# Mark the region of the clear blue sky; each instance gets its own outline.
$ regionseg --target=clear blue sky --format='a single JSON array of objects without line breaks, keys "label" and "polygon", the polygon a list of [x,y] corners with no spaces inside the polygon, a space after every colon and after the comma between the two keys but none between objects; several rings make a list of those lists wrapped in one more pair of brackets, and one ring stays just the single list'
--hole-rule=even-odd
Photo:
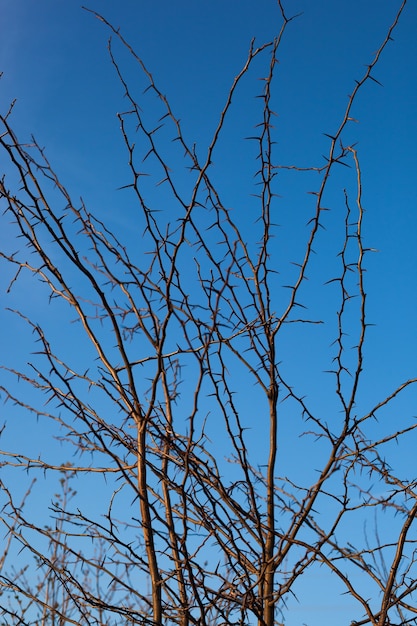
[{"label": "clear blue sky", "polygon": [[[0,87],[3,112],[12,98],[18,100],[14,115],[15,125],[24,139],[33,132],[76,194],[101,205],[102,212],[112,205],[115,188],[124,183],[126,157],[118,135],[118,122],[114,114],[125,106],[106,52],[108,31],[76,2],[2,0],[2,21],[5,25],[0,44],[0,62],[4,75]],[[391,360],[403,345],[396,369],[413,357],[416,339],[402,334],[415,317],[416,297],[409,281],[417,270],[417,255],[413,237],[417,231],[415,174],[417,170],[415,143],[417,99],[416,73],[417,43],[414,36],[417,23],[415,3],[410,2],[375,75],[385,87],[367,84],[353,111],[360,123],[351,128],[352,140],[357,141],[364,172],[364,196],[370,245],[381,251],[370,263],[378,267],[373,279],[378,281],[374,304],[377,311],[385,310],[380,323]],[[216,124],[231,81],[242,66],[252,36],[260,44],[276,34],[280,19],[274,2],[229,1],[193,2],[113,2],[105,0],[88,6],[99,11],[122,30],[143,58],[183,123],[186,136],[202,152]],[[316,166],[329,147],[324,132],[332,133],[338,124],[349,93],[375,51],[399,3],[372,1],[290,3],[289,12],[304,12],[289,28],[279,56],[280,65],[272,101],[277,114],[277,161]],[[239,92],[225,148],[226,159],[242,155],[241,138],[252,133],[258,81],[266,67],[259,64]],[[400,309],[403,323],[397,324]],[[229,200],[234,202],[232,185]],[[141,76],[135,75],[140,89]]]},{"label": "clear blue sky", "polygon": [[[131,210],[117,188],[129,182],[126,156],[120,137],[116,114],[127,107],[106,50],[109,33],[105,26],[73,0],[0,0],[2,35],[0,41],[0,106],[3,113],[15,97],[14,126],[22,141],[34,134],[76,199],[82,195],[90,209],[129,240]],[[375,324],[370,332],[366,358],[368,389],[363,400],[371,403],[416,373],[417,335],[415,324],[417,317],[417,70],[417,4],[410,0],[374,75],[383,86],[368,82],[355,104],[353,114],[358,121],[345,134],[345,143],[356,141],[363,174],[363,203],[366,210],[365,244],[379,251],[367,259],[369,321]],[[259,45],[277,35],[281,20],[274,0],[176,0],[103,0],[86,4],[117,26],[143,59],[183,125],[184,134],[202,156],[217,123],[231,83],[245,61],[251,38]],[[400,1],[373,0],[283,0],[289,14],[303,13],[290,24],[278,56],[279,62],[271,105],[276,113],[276,162],[304,166],[321,166],[330,146],[328,136],[338,128],[355,80],[361,78],[394,17]],[[214,157],[214,172],[227,206],[243,208],[249,231],[252,224],[253,163],[247,136],[252,135],[260,113],[257,98],[268,60],[257,61],[236,94],[226,132]],[[286,262],[299,261],[303,241],[294,235],[309,216],[308,184],[285,173],[278,191],[292,209],[283,224],[288,234],[279,242]],[[313,356],[318,369],[324,369],[328,354],[321,354],[324,336],[306,348],[301,335],[291,342],[292,357],[287,364],[289,377],[296,372],[317,405],[324,401],[320,394],[320,373],[310,376]],[[17,335],[17,327],[2,310],[10,304],[5,295],[6,279],[0,278],[2,360],[15,366],[26,354],[28,334]],[[304,588],[302,605],[292,604],[288,626],[334,624],[334,610],[316,603],[313,586],[310,598]],[[335,178],[327,200],[335,212],[342,202],[343,179]],[[139,98],[146,83],[120,51]],[[397,458],[405,470],[417,474],[415,438],[409,450],[409,459]],[[15,294],[13,304],[24,304],[30,294],[32,310],[39,312],[36,292]],[[321,285],[331,277],[326,262],[317,259],[316,279]],[[343,617],[354,617],[342,605],[347,600],[335,595],[330,604]],[[415,415],[416,395],[409,395],[399,408]],[[332,306],[308,296],[326,316]],[[0,233],[0,245],[11,246],[8,229]]]}]

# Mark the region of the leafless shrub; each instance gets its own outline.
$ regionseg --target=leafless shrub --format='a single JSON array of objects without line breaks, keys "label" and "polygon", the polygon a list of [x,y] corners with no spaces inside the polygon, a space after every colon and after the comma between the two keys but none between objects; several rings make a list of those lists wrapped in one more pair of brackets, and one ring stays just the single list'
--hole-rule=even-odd
[{"label": "leafless shrub", "polygon": [[[1,567],[1,607],[7,624],[173,624],[185,625],[255,624],[270,626],[286,619],[287,598],[299,594],[301,579],[311,581],[322,572],[330,572],[336,588],[353,600],[352,623],[378,625],[415,623],[416,555],[412,528],[417,509],[414,480],[394,473],[389,463],[393,441],[400,448],[414,432],[415,423],[403,419],[384,421],[377,436],[373,423],[417,378],[408,379],[372,406],[364,406],[362,387],[368,326],[365,266],[369,250],[364,241],[360,156],[355,147],[344,143],[345,128],[352,122],[351,109],[363,85],[373,79],[373,72],[404,7],[405,1],[371,63],[357,82],[330,140],[325,165],[308,168],[274,163],[271,97],[278,51],[291,21],[279,3],[282,26],[275,40],[257,47],[252,43],[247,58],[233,84],[203,160],[184,137],[180,122],[147,68],[117,29],[96,14],[111,32],[110,56],[129,106],[118,118],[129,161],[130,179],[126,186],[141,212],[132,228],[137,234],[137,246],[127,245],[81,202],[75,202],[38,143],[22,144],[13,130],[11,111],[1,117],[1,149],[19,183],[0,182],[6,220],[11,218],[17,237],[16,250],[0,252],[11,273],[10,299],[30,274],[62,321],[61,330],[71,344],[30,315],[30,303],[13,312],[32,332],[37,351],[27,366],[3,368],[2,395],[11,414],[31,415],[45,438],[57,438],[71,463],[63,463],[45,445],[41,454],[27,445],[2,452],[2,521],[6,542]],[[262,113],[253,141],[257,147],[257,214],[252,218],[226,206],[212,176],[213,156],[226,123],[236,89],[260,54],[267,60],[261,95]],[[285,288],[277,280],[277,174],[285,168],[299,176],[315,172],[306,244]],[[305,288],[307,277],[332,298],[338,313],[323,336],[325,343],[335,328],[333,348],[323,350],[334,386],[327,409],[304,396],[304,381],[293,377],[285,360],[304,335],[314,346],[322,323]],[[324,198],[333,171],[346,165],[347,180],[344,211],[338,209],[340,239],[326,287],[321,275],[314,279],[314,250],[319,254],[328,213]],[[146,77],[160,120],[151,126],[124,74],[115,50],[124,46]],[[14,485],[25,469],[30,486],[24,497]],[[392,524],[388,535],[373,524],[374,512]],[[188,187],[171,162],[184,158]],[[44,511],[42,490],[48,492],[49,512]],[[178,153],[167,150],[166,136],[170,136]],[[150,190],[149,171],[160,195]],[[316,588],[326,601],[329,590]],[[367,532],[357,533],[368,520]]]}]

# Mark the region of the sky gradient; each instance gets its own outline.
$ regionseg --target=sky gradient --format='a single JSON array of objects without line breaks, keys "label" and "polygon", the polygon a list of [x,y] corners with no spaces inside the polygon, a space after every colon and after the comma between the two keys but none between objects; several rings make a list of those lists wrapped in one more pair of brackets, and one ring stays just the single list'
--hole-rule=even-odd
[{"label": "sky gradient", "polygon": [[[116,113],[128,108],[107,52],[110,33],[104,24],[74,1],[38,0],[0,0],[3,26],[0,44],[0,105],[3,114],[16,98],[12,122],[21,140],[29,141],[32,132],[74,197],[82,197],[90,209],[132,247],[135,242],[133,202],[121,188],[128,182],[127,156],[121,140]],[[417,150],[417,71],[417,3],[408,2],[392,40],[384,51],[373,77],[381,83],[367,82],[351,112],[357,121],[349,125],[342,139],[356,144],[362,170],[365,244],[377,251],[366,258],[368,289],[368,318],[371,324],[366,351],[367,385],[362,401],[370,403],[416,374],[417,334],[414,323],[417,316]],[[281,19],[274,1],[213,0],[209,2],[154,0],[104,0],[86,5],[118,27],[143,60],[182,123],[184,135],[203,159],[235,76],[244,65],[252,37],[258,46],[278,35]],[[275,112],[275,162],[305,168],[322,166],[329,147],[329,137],[339,126],[349,97],[383,39],[401,3],[376,0],[322,0],[318,2],[288,1],[288,14],[300,14],[289,26],[277,56],[279,63],[272,95],[272,108]],[[222,190],[224,204],[241,213],[248,236],[253,226],[256,161],[254,149],[245,138],[253,135],[262,110],[258,96],[269,59],[259,58],[237,90],[222,139],[214,154],[213,178]],[[335,332],[334,304],[313,291],[333,277],[328,261],[339,243],[323,238],[323,248],[313,266],[315,276],[305,298],[331,323],[313,339],[288,335],[282,349],[293,353],[286,370],[290,378],[298,376],[311,400],[330,414],[334,407],[325,403],[321,386],[328,355],[321,350]],[[300,234],[310,215],[308,190],[315,184],[315,174],[297,175],[282,169],[276,189],[286,210],[280,216],[281,236],[277,238],[277,258],[282,265],[277,291],[291,275],[291,264],[299,261],[306,241]],[[335,612],[350,618],[353,600],[335,595],[329,605],[316,604],[314,586],[302,587],[302,604],[292,601],[286,626],[331,626]],[[3,308],[11,305],[5,293],[10,275],[0,277],[1,361],[13,367],[26,358],[30,337]],[[30,280],[27,289],[13,294],[13,307],[29,305],[33,314],[43,318],[53,335],[59,335],[60,324]],[[326,201],[331,209],[327,224],[328,231],[338,233],[335,217],[344,204],[343,188],[354,189],[355,174],[341,171],[330,183]],[[116,43],[114,49],[149,120],[158,115],[144,90],[147,82]],[[396,459],[403,471],[417,474],[414,437],[408,456]],[[416,392],[407,394],[397,405],[397,411],[415,412]],[[33,429],[26,443],[47,446],[44,434]],[[13,250],[7,225],[0,232],[0,245]],[[154,202],[164,207],[164,195],[154,196]],[[283,450],[285,463],[291,464],[291,451]],[[328,575],[316,585],[332,585]],[[292,438],[291,426],[284,425],[284,434]],[[167,142],[166,155],[177,158]],[[68,354],[76,348],[67,343]]]}]

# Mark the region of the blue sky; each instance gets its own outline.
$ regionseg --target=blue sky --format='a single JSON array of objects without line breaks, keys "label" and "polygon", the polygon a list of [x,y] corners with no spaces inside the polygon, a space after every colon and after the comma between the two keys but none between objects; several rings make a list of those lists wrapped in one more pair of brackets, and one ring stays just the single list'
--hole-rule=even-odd
[{"label": "blue sky", "polygon": [[[127,159],[121,140],[116,114],[127,106],[107,53],[108,29],[73,0],[1,0],[3,30],[0,42],[0,105],[3,113],[16,97],[13,121],[20,138],[28,140],[33,132],[75,198],[82,196],[90,208],[132,246],[133,204],[126,193],[116,190],[128,182]],[[416,373],[417,335],[414,322],[417,316],[417,193],[416,189],[417,155],[417,71],[417,3],[408,2],[394,35],[374,73],[383,86],[367,82],[351,112],[358,122],[348,127],[343,142],[356,142],[362,169],[365,243],[379,252],[367,256],[368,318],[375,325],[370,329],[366,351],[367,383],[362,402],[370,404]],[[86,4],[118,27],[144,61],[181,121],[186,138],[204,155],[233,79],[245,62],[252,37],[258,46],[278,34],[280,14],[273,0],[213,0],[209,2],[153,0],[104,0]],[[276,161],[284,165],[321,166],[330,146],[328,136],[338,128],[355,80],[361,78],[393,19],[400,2],[373,0],[321,0],[317,2],[290,0],[287,13],[301,15],[290,24],[278,55],[279,61],[271,104],[275,113]],[[291,355],[285,367],[289,377],[297,380],[316,406],[331,414],[334,407],[323,402],[322,373],[329,361],[328,347],[335,332],[335,305],[321,286],[332,277],[329,259],[337,250],[337,211],[343,207],[343,187],[354,189],[355,173],[342,171],[332,179],[326,200],[332,209],[326,224],[331,237],[321,239],[323,248],[313,265],[314,277],[305,294],[312,307],[331,321],[312,338],[298,329],[293,337],[290,332],[283,340],[283,351]],[[226,130],[214,155],[213,176],[222,191],[224,204],[242,212],[243,227],[250,234],[255,209],[253,148],[244,138],[253,134],[261,114],[259,94],[269,57],[259,58],[236,92]],[[285,207],[276,254],[282,269],[276,292],[291,274],[291,261],[299,262],[312,204],[307,192],[315,182],[314,176],[281,172],[277,191]],[[310,599],[304,587],[302,605],[292,603],[288,626],[333,624],[335,611],[350,618],[350,601],[335,595],[331,609],[316,602],[313,586]],[[29,337],[2,309],[11,304],[5,295],[6,276],[0,278],[2,362],[15,365],[27,357]],[[54,313],[46,311],[43,299],[31,281],[24,292],[13,293],[13,306],[26,305],[29,295],[32,312],[46,320],[53,335],[61,330]],[[156,116],[151,99],[142,94],[147,82],[117,45],[115,50],[145,111]],[[408,459],[402,451],[396,462],[405,471],[416,472],[415,437],[410,443]],[[409,393],[396,406],[399,413],[415,414],[415,394]],[[7,225],[0,232],[0,245],[14,247]],[[289,440],[296,436],[290,425],[283,425]],[[167,146],[168,157],[176,158],[174,150]],[[164,197],[155,195],[154,202],[164,204]],[[33,431],[46,447],[43,433]],[[64,349],[70,354],[74,347],[68,343]]]}]

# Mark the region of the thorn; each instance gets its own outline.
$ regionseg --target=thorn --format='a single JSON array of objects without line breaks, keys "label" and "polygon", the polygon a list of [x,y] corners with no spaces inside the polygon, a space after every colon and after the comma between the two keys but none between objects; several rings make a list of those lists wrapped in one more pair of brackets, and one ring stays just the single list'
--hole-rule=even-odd
[{"label": "thorn", "polygon": [[351,168],[351,166],[349,164],[345,163],[339,159],[335,159],[334,162],[342,165],[346,167]]},{"label": "thorn", "polygon": [[370,73],[368,77],[373,81],[382,87],[383,87],[383,84],[372,76],[372,74],[371,76]]}]

